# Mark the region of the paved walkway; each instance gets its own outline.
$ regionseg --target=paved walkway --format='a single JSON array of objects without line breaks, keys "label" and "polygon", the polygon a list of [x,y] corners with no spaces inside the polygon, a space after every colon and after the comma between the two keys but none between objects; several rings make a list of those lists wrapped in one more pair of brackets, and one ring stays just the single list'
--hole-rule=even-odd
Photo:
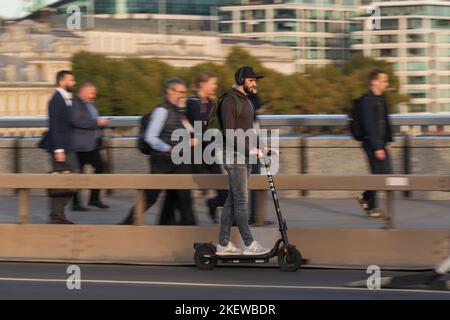
[{"label": "paved walkway", "polygon": [[[280,205],[289,227],[351,228],[379,228],[383,227],[383,221],[367,218],[353,199],[292,199],[280,198]],[[396,228],[446,229],[450,229],[450,201],[429,201],[407,200],[395,200],[395,212],[394,223]],[[71,212],[67,206],[67,215],[69,219],[79,224],[115,224],[121,221],[127,214],[134,200],[132,196],[113,196],[104,198],[104,202],[110,205],[111,209],[103,210],[97,210],[93,208],[88,212]],[[0,197],[0,223],[17,223],[17,197]],[[31,198],[31,223],[46,223],[48,211],[47,197],[36,196]],[[200,225],[209,225],[213,223],[207,215],[204,198],[196,198],[194,209]],[[162,199],[145,214],[144,224],[156,224],[162,203]],[[268,196],[267,201],[267,220],[276,221],[272,200]]]}]

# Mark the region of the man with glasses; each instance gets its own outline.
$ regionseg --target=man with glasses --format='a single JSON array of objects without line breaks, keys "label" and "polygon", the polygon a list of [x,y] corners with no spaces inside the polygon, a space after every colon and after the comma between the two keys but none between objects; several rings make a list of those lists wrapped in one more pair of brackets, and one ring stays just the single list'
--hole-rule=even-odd
[{"label": "man with glasses", "polygon": [[[178,78],[170,78],[165,83],[165,98],[163,102],[155,108],[151,115],[145,134],[145,141],[151,146],[150,163],[151,173],[158,174],[185,174],[190,173],[190,166],[183,163],[178,165],[174,164],[171,158],[172,148],[180,142],[178,141],[172,141],[171,137],[173,132],[178,129],[185,129],[183,122],[183,111],[186,105],[186,100],[187,90],[184,81]],[[169,190],[168,197],[172,192],[177,199],[177,209],[179,209],[181,216],[181,225],[192,225],[196,224],[195,218],[193,214],[191,193],[190,190]],[[146,197],[145,210],[148,210],[157,200],[161,190],[145,190]],[[134,211],[133,207],[122,224],[133,224],[135,219],[133,217]],[[195,139],[190,140],[191,145],[195,144]]]}]

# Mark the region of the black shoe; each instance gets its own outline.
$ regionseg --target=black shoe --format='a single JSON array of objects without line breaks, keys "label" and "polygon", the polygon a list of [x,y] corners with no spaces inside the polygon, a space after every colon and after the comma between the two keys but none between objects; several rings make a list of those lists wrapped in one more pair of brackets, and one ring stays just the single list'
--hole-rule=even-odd
[{"label": "black shoe", "polygon": [[369,208],[369,204],[367,200],[366,201],[362,195],[358,195],[356,199],[361,208],[362,208],[366,213],[372,209]]},{"label": "black shoe", "polygon": [[80,205],[73,205],[72,207],[72,211],[78,211],[82,212],[89,211],[89,209]]},{"label": "black shoe", "polygon": [[55,216],[51,216],[50,219],[49,223],[52,224],[74,224],[74,223],[67,219],[64,214],[59,214]]},{"label": "black shoe", "polygon": [[91,206],[93,206],[103,209],[111,208],[109,206],[105,204],[100,201],[89,201],[88,205]]}]

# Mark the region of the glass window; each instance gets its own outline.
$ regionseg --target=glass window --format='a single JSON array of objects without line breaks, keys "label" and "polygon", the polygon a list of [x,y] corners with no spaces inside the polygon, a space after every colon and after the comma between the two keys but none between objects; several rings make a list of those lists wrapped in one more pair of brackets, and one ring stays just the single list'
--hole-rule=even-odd
[{"label": "glass window", "polygon": [[437,42],[440,43],[450,43],[450,34],[445,34],[443,35],[438,35],[437,38]]},{"label": "glass window", "polygon": [[408,112],[414,113],[423,112],[427,112],[427,105],[425,104],[409,104],[408,107]]},{"label": "glass window", "polygon": [[297,46],[298,42],[299,39],[296,37],[282,36],[278,36],[280,37],[274,37],[273,40],[274,42],[285,45],[290,46]]},{"label": "glass window", "polygon": [[313,22],[308,22],[307,25],[307,31],[310,32],[317,32],[317,23]]},{"label": "glass window", "polygon": [[364,30],[363,27],[364,29],[364,24],[360,22],[350,22],[349,25],[349,32],[363,31]]},{"label": "glass window", "polygon": [[293,21],[285,21],[283,22],[276,22],[275,25],[275,31],[297,31],[297,22]]},{"label": "glass window", "polygon": [[306,42],[306,46],[311,47],[318,47],[319,45],[319,40],[320,39],[312,37],[314,38],[307,38]]},{"label": "glass window", "polygon": [[232,33],[232,24],[230,23],[219,23],[219,32],[222,33]]},{"label": "glass window", "polygon": [[407,42],[426,42],[426,35],[424,34],[408,34],[407,37]]},{"label": "glass window", "polygon": [[265,19],[265,12],[266,14],[265,10],[254,10],[252,11],[253,19],[257,20],[260,19]]},{"label": "glass window", "polygon": [[423,71],[428,70],[428,63],[426,62],[421,61],[417,61],[415,62],[407,62],[407,70],[410,71]]},{"label": "glass window", "polygon": [[326,50],[326,59],[335,60],[340,60],[344,59],[344,51],[342,50],[338,50],[334,49],[332,50]]},{"label": "glass window", "polygon": [[408,90],[407,93],[410,97],[414,99],[427,98],[427,94],[426,90]]},{"label": "glass window", "polygon": [[395,57],[399,54],[397,54],[397,49],[377,49],[372,51],[372,56],[377,57]]},{"label": "glass window", "polygon": [[254,24],[253,25],[253,32],[265,32],[266,30],[266,23],[264,22],[259,22]]},{"label": "glass window", "polygon": [[396,19],[382,19],[381,22],[381,30],[397,30],[398,28],[398,20]]},{"label": "glass window", "polygon": [[443,112],[450,112],[450,103],[440,103],[439,106],[440,111]]},{"label": "glass window", "polygon": [[411,84],[416,85],[425,84],[427,83],[426,78],[426,76],[408,76],[407,79],[407,84]]},{"label": "glass window", "polygon": [[297,18],[296,11],[295,9],[276,9],[274,14],[274,18],[277,19],[295,19]]},{"label": "glass window", "polygon": [[446,75],[444,76],[440,76],[439,79],[439,83],[442,84],[450,84],[450,75]]},{"label": "glass window", "polygon": [[437,67],[438,70],[446,71],[450,71],[450,63],[449,61],[446,61],[442,62],[438,62]]},{"label": "glass window", "polygon": [[448,20],[432,20],[432,28],[445,29],[450,29],[450,19]]},{"label": "glass window", "polygon": [[363,37],[361,36],[351,36],[350,40],[350,44],[353,45],[358,44],[362,44],[363,42]]},{"label": "glass window", "polygon": [[317,19],[319,18],[318,11],[316,10],[305,10],[305,18],[308,19]]},{"label": "glass window", "polygon": [[374,36],[374,40],[373,38],[374,43],[394,43],[398,42],[398,36],[396,35],[380,35],[378,36]]},{"label": "glass window", "polygon": [[307,58],[310,59],[324,59],[324,54],[323,50],[312,49],[308,49],[310,50],[307,50]]},{"label": "glass window", "polygon": [[407,55],[410,56],[424,56],[426,55],[426,51],[425,48],[407,48]]},{"label": "glass window", "polygon": [[219,11],[219,19],[222,21],[231,21],[232,19],[232,12],[230,11]]},{"label": "glass window", "polygon": [[422,28],[422,19],[414,18],[412,19],[408,19],[408,29],[417,29]]},{"label": "glass window", "polygon": [[442,89],[440,90],[439,91],[439,98],[450,98],[450,89]]},{"label": "glass window", "polygon": [[437,50],[437,56],[440,57],[450,57],[450,48],[441,48]]}]

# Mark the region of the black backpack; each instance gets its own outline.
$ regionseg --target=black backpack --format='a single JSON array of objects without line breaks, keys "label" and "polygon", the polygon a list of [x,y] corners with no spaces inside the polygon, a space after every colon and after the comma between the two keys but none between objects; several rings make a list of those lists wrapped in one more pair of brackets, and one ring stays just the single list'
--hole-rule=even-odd
[{"label": "black backpack", "polygon": [[137,146],[138,150],[144,154],[149,155],[151,154],[152,148],[145,140],[145,135],[149,122],[151,116],[151,112],[145,114],[141,117],[139,129],[139,133],[137,141]]},{"label": "black backpack", "polygon": [[362,107],[361,102],[362,98],[357,98],[352,101],[353,103],[352,108],[349,114],[348,113],[349,127],[350,131],[354,139],[358,141],[362,141],[364,137],[364,133],[361,122],[361,109]]}]

